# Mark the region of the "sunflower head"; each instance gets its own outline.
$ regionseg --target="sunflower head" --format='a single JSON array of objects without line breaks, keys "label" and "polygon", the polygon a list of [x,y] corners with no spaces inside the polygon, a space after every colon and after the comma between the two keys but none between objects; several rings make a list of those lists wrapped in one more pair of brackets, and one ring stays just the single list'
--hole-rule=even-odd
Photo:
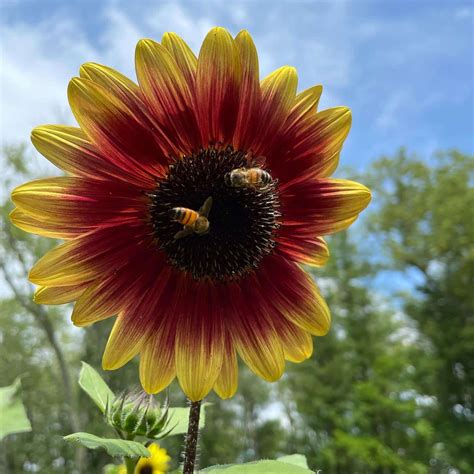
[{"label": "sunflower head", "polygon": [[77,326],[85,326],[117,315],[103,358],[104,369],[117,369],[140,353],[140,380],[147,393],[161,392],[176,376],[186,394],[193,401],[202,399],[213,388],[223,399],[232,396],[237,388],[238,356],[260,377],[273,382],[284,373],[285,361],[301,362],[312,355],[313,336],[323,336],[330,328],[330,312],[317,287],[301,265],[324,266],[330,254],[323,236],[348,228],[370,201],[370,191],[360,183],[332,178],[351,123],[351,112],[346,106],[317,111],[322,86],[315,86],[298,93],[296,69],[284,65],[260,81],[257,51],[250,35],[244,30],[234,37],[223,28],[213,28],[206,36],[198,56],[175,33],[166,33],[160,43],[148,39],[138,42],[135,59],[138,84],[113,69],[93,63],[84,64],[68,88],[69,103],[80,127],[49,125],[33,129],[32,142],[43,155],[69,175],[33,181],[15,189],[11,196],[17,208],[11,214],[12,221],[23,230],[66,240],[34,264],[29,276],[38,286],[34,301],[44,304],[75,302],[72,319]]},{"label": "sunflower head", "polygon": [[[140,458],[135,468],[135,474],[164,474],[168,471],[171,458],[165,449],[160,447],[159,443],[153,443],[148,446],[151,456],[147,458]],[[127,472],[126,467],[123,465],[119,467],[118,474],[126,474]]]}]

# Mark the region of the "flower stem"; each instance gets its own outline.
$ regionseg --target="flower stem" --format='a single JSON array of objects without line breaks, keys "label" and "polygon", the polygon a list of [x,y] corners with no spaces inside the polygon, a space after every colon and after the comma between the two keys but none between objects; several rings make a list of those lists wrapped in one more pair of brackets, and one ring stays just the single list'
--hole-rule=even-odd
[{"label": "flower stem", "polygon": [[198,435],[199,433],[199,424],[201,401],[190,402],[190,409],[187,436],[185,438],[185,450],[184,457],[183,474],[193,474],[196,460]]},{"label": "flower stem", "polygon": [[127,471],[127,474],[134,474],[135,472],[135,467],[137,463],[137,460],[129,457],[125,457],[124,459]]}]

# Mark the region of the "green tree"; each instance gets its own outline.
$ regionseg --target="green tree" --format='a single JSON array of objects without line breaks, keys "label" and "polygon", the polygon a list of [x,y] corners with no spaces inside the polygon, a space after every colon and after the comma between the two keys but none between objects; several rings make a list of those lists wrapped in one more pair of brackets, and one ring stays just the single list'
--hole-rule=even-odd
[{"label": "green tree", "polygon": [[332,473],[427,473],[427,452],[433,428],[423,420],[424,409],[418,402],[419,393],[416,388],[414,364],[416,348],[405,344],[402,330],[407,321],[397,321],[393,310],[368,288],[370,278],[376,274],[376,269],[369,262],[368,256],[360,255],[360,244],[355,246],[344,232],[331,238],[330,244],[332,256],[329,266],[322,271],[324,278],[320,279],[333,316],[333,328],[327,336],[315,339],[315,354],[306,364],[294,365],[287,380],[290,389],[287,393],[296,400],[299,417],[297,434],[300,446],[304,446],[311,467]]},{"label": "green tree", "polygon": [[408,156],[403,149],[396,156],[383,158],[376,163],[371,177],[379,207],[372,220],[373,230],[379,236],[388,252],[389,265],[398,270],[416,272],[421,281],[415,293],[403,295],[405,312],[416,322],[417,328],[424,338],[427,356],[419,363],[425,372],[422,380],[424,393],[435,397],[436,404],[430,418],[436,429],[431,463],[435,472],[447,472],[451,466],[462,472],[471,472],[474,465],[474,418],[473,411],[474,389],[474,332],[472,279],[474,266],[474,192],[473,187],[474,157],[454,151],[438,154],[428,160]]}]

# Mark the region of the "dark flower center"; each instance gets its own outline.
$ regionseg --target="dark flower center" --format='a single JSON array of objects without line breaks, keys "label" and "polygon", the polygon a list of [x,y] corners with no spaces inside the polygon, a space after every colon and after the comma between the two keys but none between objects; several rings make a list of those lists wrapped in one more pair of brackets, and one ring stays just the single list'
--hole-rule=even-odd
[{"label": "dark flower center", "polygon": [[[248,186],[232,186],[229,180],[229,173],[237,169],[258,167],[243,151],[235,151],[230,146],[226,148],[209,148],[175,161],[170,167],[167,176],[158,180],[156,191],[152,192],[151,220],[158,243],[166,253],[169,261],[173,266],[190,273],[196,279],[208,278],[218,281],[229,281],[238,279],[257,268],[264,256],[270,254],[275,245],[275,232],[279,226],[278,221],[280,216],[277,183],[273,181],[264,185]],[[181,238],[175,238],[176,234],[184,228],[183,224],[174,220],[173,208],[180,207],[198,211],[209,197],[212,197],[212,206],[208,215],[209,229],[207,233],[200,234],[194,231]]]},{"label": "dark flower center", "polygon": [[142,465],[139,469],[139,474],[153,474],[153,468],[151,464],[146,464],[148,465]]}]

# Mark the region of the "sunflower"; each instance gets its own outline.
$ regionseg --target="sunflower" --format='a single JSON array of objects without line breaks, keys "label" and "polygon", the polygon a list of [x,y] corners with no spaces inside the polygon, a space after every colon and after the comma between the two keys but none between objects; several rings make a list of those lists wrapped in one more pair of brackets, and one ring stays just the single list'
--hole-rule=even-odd
[{"label": "sunflower", "polygon": [[[224,28],[214,28],[207,34],[197,58],[185,42],[173,32],[164,34],[161,44],[148,39],[139,41],[135,52],[138,85],[113,69],[93,63],[84,64],[68,86],[68,99],[80,128],[48,124],[32,130],[34,147],[69,176],[36,180],[16,188],[11,195],[17,207],[11,214],[12,222],[26,231],[66,240],[37,261],[28,277],[38,286],[34,300],[41,304],[60,304],[76,301],[72,315],[73,324],[84,327],[118,314],[103,354],[103,369],[118,369],[140,353],[140,380],[147,393],[163,391],[176,376],[184,392],[193,402],[203,399],[212,388],[222,398],[231,397],[237,389],[238,355],[255,374],[270,382],[282,377],[286,361],[300,362],[310,357],[313,349],[312,336],[323,336],[330,328],[330,312],[314,281],[299,265],[322,266],[330,254],[322,236],[346,229],[370,202],[370,191],[359,183],[330,177],[338,165],[340,151],[351,126],[351,111],[344,106],[316,112],[322,86],[315,86],[297,94],[297,70],[285,65],[260,81],[257,52],[250,35],[244,30],[234,38]],[[197,217],[206,223],[205,227],[189,224]],[[232,180],[237,173],[243,180]]]},{"label": "sunflower", "polygon": [[[159,443],[153,443],[147,447],[151,455],[149,458],[140,458],[135,468],[135,474],[162,474],[166,473],[169,467],[170,457],[165,449],[160,447]],[[123,465],[119,467],[118,474],[126,474],[128,469]]]}]

